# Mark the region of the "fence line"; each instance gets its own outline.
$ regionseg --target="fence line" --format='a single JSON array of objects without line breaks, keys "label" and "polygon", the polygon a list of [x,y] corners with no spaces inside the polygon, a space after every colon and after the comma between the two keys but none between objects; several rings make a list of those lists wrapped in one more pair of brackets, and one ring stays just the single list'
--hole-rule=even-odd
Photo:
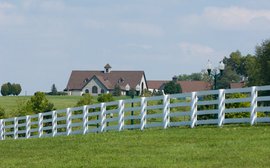
[{"label": "fence line", "polygon": [[270,113],[270,91],[270,86],[255,87],[236,89],[225,89],[206,91],[178,94],[149,97],[143,97],[135,99],[122,100],[111,102],[92,105],[87,105],[80,107],[70,108],[20,117],[4,119],[0,119],[0,140],[11,139],[53,137],[63,135],[82,134],[112,131],[121,131],[127,129],[138,129],[142,130],[154,127],[160,127],[165,129],[176,126],[188,126],[193,128],[199,125],[216,125],[220,127],[225,124],[242,123],[248,123],[252,125],[259,123],[270,123],[270,118],[268,114]]}]

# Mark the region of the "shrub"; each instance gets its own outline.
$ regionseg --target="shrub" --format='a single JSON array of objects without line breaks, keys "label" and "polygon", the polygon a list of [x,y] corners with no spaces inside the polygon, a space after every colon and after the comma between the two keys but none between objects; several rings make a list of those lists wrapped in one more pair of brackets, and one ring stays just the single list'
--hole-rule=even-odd
[{"label": "shrub", "polygon": [[97,99],[99,103],[100,102],[109,102],[114,101],[113,95],[109,93],[110,94],[103,94],[99,95]]},{"label": "shrub", "polygon": [[88,93],[84,94],[83,95],[77,103],[76,105],[77,107],[85,105],[89,105],[94,103],[94,99],[93,96]]}]

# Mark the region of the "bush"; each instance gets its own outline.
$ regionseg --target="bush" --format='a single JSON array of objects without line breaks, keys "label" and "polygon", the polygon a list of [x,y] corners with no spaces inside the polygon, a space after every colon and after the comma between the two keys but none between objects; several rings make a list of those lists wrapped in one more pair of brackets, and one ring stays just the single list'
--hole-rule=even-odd
[{"label": "bush", "polygon": [[45,93],[41,92],[36,92],[27,102],[25,101],[18,102],[18,106],[17,111],[20,116],[23,116],[31,114],[37,114],[42,112],[46,112],[50,111],[55,110],[54,105],[54,104],[49,102],[45,95]]},{"label": "bush", "polygon": [[103,94],[98,96],[98,99],[97,97],[98,102],[109,102],[114,101],[113,95],[109,93],[110,94]]},{"label": "bush", "polygon": [[78,101],[76,105],[77,107],[85,105],[89,105],[94,103],[94,99],[93,96],[88,93],[84,94],[83,95],[79,101]]}]

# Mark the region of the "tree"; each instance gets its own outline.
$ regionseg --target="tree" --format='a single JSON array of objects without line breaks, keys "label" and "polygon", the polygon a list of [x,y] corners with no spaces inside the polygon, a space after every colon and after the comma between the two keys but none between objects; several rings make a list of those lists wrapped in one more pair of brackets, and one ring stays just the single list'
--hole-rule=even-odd
[{"label": "tree", "polygon": [[57,95],[58,93],[57,89],[54,83],[51,88],[51,95]]},{"label": "tree", "polygon": [[114,88],[113,95],[116,96],[121,96],[121,87],[120,86],[116,84]]},{"label": "tree", "polygon": [[13,83],[11,87],[12,89],[11,88],[12,95],[13,95],[17,96],[21,93],[22,89],[20,84],[17,84]]},{"label": "tree", "polygon": [[186,80],[191,81],[199,81],[203,80],[202,75],[202,73],[193,73],[189,75],[185,74],[179,75],[178,78],[179,81],[188,81]]},{"label": "tree", "polygon": [[255,53],[258,63],[259,70],[258,79],[260,79],[260,82],[259,80],[258,84],[263,85],[269,85],[270,83],[270,49],[270,40],[264,40],[261,45],[256,47],[256,53]]},{"label": "tree", "polygon": [[8,96],[9,94],[9,85],[8,87],[7,83],[6,83],[2,85],[1,88],[1,92],[2,96]]},{"label": "tree", "polygon": [[54,104],[49,102],[45,95],[45,93],[41,92],[36,92],[27,103],[27,105],[31,111],[35,114],[42,112],[46,112],[54,110]]},{"label": "tree", "polygon": [[239,82],[240,80],[240,76],[234,71],[233,71],[231,66],[226,66],[225,70],[224,70],[223,74],[220,78],[220,79],[217,80],[217,89],[225,89],[230,88],[230,83],[233,82]]},{"label": "tree", "polygon": [[169,81],[171,82],[166,83],[164,87],[164,90],[165,94],[171,94],[180,93],[182,90],[180,84],[179,84],[174,81]]},{"label": "tree", "polygon": [[22,90],[22,89],[20,85],[21,84],[14,84],[16,83],[11,84],[10,82],[3,84],[1,88],[1,93],[3,96],[16,95],[16,96],[20,94]]},{"label": "tree", "polygon": [[8,95],[11,95],[12,93],[12,85],[9,81],[7,84],[8,88]]}]

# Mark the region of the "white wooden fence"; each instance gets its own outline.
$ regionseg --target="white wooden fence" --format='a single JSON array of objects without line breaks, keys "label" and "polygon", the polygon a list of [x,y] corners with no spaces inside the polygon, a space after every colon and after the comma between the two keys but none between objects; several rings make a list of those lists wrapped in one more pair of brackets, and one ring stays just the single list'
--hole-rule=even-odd
[{"label": "white wooden fence", "polygon": [[[188,126],[192,128],[198,125],[216,125],[220,127],[225,124],[240,123],[248,123],[251,125],[258,123],[270,123],[270,118],[267,113],[270,112],[270,105],[268,106],[270,99],[270,86],[255,87],[238,89],[218,90],[207,91],[168,95],[152,97],[143,97],[135,99],[123,100],[118,101],[65,109],[25,116],[5,119],[0,120],[0,140],[11,139],[51,137],[62,135],[82,134],[112,131],[121,131],[127,129],[138,129],[142,130],[153,127],[161,127],[165,129],[169,127],[180,126]],[[238,96],[241,93],[242,98]]]}]

